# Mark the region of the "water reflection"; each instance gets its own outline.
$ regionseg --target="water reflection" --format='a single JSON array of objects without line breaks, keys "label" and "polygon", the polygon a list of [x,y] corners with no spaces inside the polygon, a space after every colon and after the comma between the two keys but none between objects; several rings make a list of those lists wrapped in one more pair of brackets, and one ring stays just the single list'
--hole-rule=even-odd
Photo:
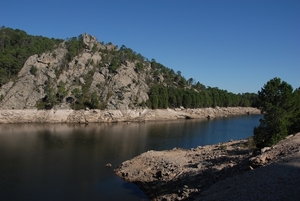
[{"label": "water reflection", "polygon": [[114,167],[122,162],[148,150],[162,150],[177,147],[188,148],[225,141],[244,138],[251,135],[253,126],[257,125],[260,117],[256,115],[208,121],[199,121],[195,120],[163,122],[102,124],[79,125],[75,124],[70,125],[64,124],[0,124],[0,200],[146,200],[145,196],[135,185],[126,183],[115,175],[111,169],[105,167],[105,163],[111,163]]}]

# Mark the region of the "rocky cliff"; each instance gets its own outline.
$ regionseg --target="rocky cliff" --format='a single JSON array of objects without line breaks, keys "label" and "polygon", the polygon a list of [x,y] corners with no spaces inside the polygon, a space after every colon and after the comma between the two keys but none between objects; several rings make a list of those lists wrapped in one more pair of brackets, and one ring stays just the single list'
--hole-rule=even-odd
[{"label": "rocky cliff", "polygon": [[83,48],[73,57],[68,58],[67,54],[71,51],[68,47],[66,41],[62,43],[52,52],[47,52],[29,57],[15,79],[2,86],[0,89],[1,102],[0,103],[0,109],[30,109],[39,108],[70,109],[75,102],[84,102],[87,95],[91,97],[94,93],[94,101],[103,109],[123,109],[134,108],[147,100],[149,88],[147,84],[147,79],[152,79],[147,75],[150,70],[150,66],[143,63],[142,69],[143,73],[139,72],[137,66],[138,61],[125,60],[114,69],[110,70],[113,64],[112,56],[116,52],[117,47],[111,44],[105,45],[102,43],[98,42],[96,38],[87,34],[83,34],[81,39]]}]

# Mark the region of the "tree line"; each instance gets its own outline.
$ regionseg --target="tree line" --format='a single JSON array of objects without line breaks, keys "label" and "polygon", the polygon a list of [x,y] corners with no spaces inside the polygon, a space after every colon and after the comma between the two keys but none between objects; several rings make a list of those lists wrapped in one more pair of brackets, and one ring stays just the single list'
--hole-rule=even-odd
[{"label": "tree line", "polygon": [[149,108],[156,109],[173,108],[177,108],[182,106],[186,108],[194,108],[217,107],[235,107],[239,106],[244,107],[254,107],[258,106],[257,94],[251,93],[240,94],[236,94],[219,89],[217,87],[213,88],[209,87],[201,91],[198,91],[193,88],[186,89],[186,88],[165,87],[164,85],[155,85],[150,88],[149,94],[149,99],[146,104]]}]

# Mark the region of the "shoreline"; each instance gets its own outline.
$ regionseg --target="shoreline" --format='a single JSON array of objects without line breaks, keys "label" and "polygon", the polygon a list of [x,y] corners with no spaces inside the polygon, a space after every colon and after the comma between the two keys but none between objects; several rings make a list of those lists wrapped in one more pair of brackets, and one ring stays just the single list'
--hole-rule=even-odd
[{"label": "shoreline", "polygon": [[298,200],[299,196],[300,176],[300,133],[289,136],[284,140],[273,146],[259,150],[254,150],[247,140],[239,140],[211,145],[201,146],[187,150],[175,148],[171,150],[157,151],[150,150],[122,163],[114,170],[117,175],[128,182],[134,183],[143,190],[150,200],[156,201],[169,200],[242,200]]},{"label": "shoreline", "polygon": [[139,109],[117,110],[99,110],[93,109],[79,110],[63,109],[53,110],[55,109],[47,110],[28,109],[20,110],[0,110],[0,123],[80,123],[84,124],[93,123],[125,122],[136,122],[159,121],[169,120],[188,119],[211,119],[221,117],[255,114],[261,114],[260,109],[249,107],[217,107],[215,108],[209,108],[187,109],[182,108],[168,109],[158,109],[154,110],[150,109]]}]

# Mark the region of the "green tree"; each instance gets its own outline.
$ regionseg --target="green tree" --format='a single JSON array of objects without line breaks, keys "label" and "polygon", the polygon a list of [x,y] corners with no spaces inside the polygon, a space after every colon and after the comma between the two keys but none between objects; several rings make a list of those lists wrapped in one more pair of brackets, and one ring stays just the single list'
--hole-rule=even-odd
[{"label": "green tree", "polygon": [[295,133],[300,131],[300,87],[298,88],[294,91],[294,104],[295,108],[294,106],[294,112],[293,110],[294,115],[291,120],[291,125],[289,129],[289,133]]},{"label": "green tree", "polygon": [[76,88],[72,90],[72,94],[75,98],[75,100],[76,100],[74,105],[72,105],[73,109],[84,109],[85,105],[84,104],[84,96],[82,92],[79,88]]},{"label": "green tree", "polygon": [[199,82],[198,81],[194,87],[198,90],[203,91],[206,89],[205,85],[204,85]]},{"label": "green tree", "polygon": [[265,84],[263,88],[258,92],[258,96],[260,103],[262,111],[264,115],[262,119],[260,119],[260,125],[254,128],[254,140],[258,147],[271,146],[276,143],[283,139],[287,136],[289,128],[291,124],[291,120],[294,115],[294,102],[293,89],[290,85],[283,81],[279,78],[273,78]]},{"label": "green tree", "polygon": [[159,88],[159,106],[157,107],[162,108],[167,108],[168,106],[168,93],[166,88],[161,86]]},{"label": "green tree", "polygon": [[119,60],[115,58],[114,57],[110,64],[108,68],[110,73],[117,73],[117,70],[120,66],[121,65]]},{"label": "green tree", "polygon": [[59,102],[62,102],[64,98],[67,94],[67,92],[65,88],[65,83],[61,81],[60,82],[58,85],[57,93],[56,95]]},{"label": "green tree", "polygon": [[52,87],[50,83],[51,83],[51,81],[48,77],[48,81],[45,87],[45,96],[42,100],[43,104],[44,102],[43,107],[40,108],[43,109],[52,109],[52,107],[57,103],[57,99],[56,95],[54,87],[53,89]]},{"label": "green tree", "polygon": [[66,53],[65,57],[67,61],[70,61],[84,49],[84,43],[82,37],[82,35],[78,36],[80,37],[72,37],[71,39],[67,39],[65,44],[66,44],[68,52]]},{"label": "green tree", "polygon": [[31,74],[35,76],[36,76],[37,71],[37,67],[35,66],[31,66],[30,71]]},{"label": "green tree", "polygon": [[169,106],[174,107],[172,108],[178,107],[177,100],[176,96],[177,96],[175,88],[170,88],[168,91],[168,97],[169,95],[168,100]]},{"label": "green tree", "polygon": [[194,83],[194,79],[193,78],[189,78],[187,82],[188,82],[188,85],[192,85]]},{"label": "green tree", "polygon": [[183,106],[186,108],[191,108],[192,102],[192,98],[189,92],[187,91],[186,91],[183,96]]},{"label": "green tree", "polygon": [[158,101],[158,96],[157,95],[154,95],[150,96],[150,98],[152,109],[157,109],[158,107],[159,99]]},{"label": "green tree", "polygon": [[91,96],[91,100],[90,105],[91,109],[98,109],[99,107],[99,100],[96,92],[93,92]]},{"label": "green tree", "polygon": [[149,100],[148,106],[152,108],[153,109],[157,109],[159,106],[159,90],[158,86],[153,86],[150,91]]}]

